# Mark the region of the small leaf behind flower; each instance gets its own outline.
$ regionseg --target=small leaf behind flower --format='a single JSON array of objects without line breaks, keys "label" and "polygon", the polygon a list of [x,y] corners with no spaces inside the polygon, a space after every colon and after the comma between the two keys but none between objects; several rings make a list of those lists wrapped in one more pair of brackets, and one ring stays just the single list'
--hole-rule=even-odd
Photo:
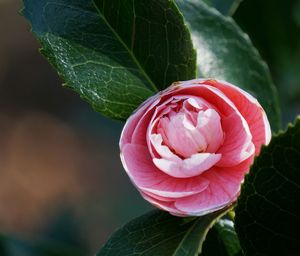
[{"label": "small leaf behind flower", "polygon": [[222,13],[223,15],[227,15],[232,16],[238,7],[242,0],[203,0],[203,1],[212,6]]},{"label": "small leaf behind flower", "polygon": [[244,185],[242,187],[236,210],[236,229],[245,255],[299,255],[300,249],[300,238],[299,234],[300,226],[300,116],[294,125],[289,125],[288,129],[273,138],[268,146],[264,147],[251,168],[250,173],[246,176]]},{"label": "small leaf behind flower", "polygon": [[200,217],[190,218],[182,218],[173,216],[166,212],[155,210],[133,220],[115,232],[108,241],[98,253],[97,256],[114,256],[118,255],[127,256],[154,256],[197,256],[201,251],[202,245],[208,231],[215,222],[217,218],[223,215],[225,211],[214,213]]},{"label": "small leaf behind flower", "polygon": [[201,256],[239,256],[243,255],[241,249],[239,241],[236,233],[234,228],[234,224],[231,220],[225,219],[220,219],[211,229],[208,234],[203,245],[202,250]]}]

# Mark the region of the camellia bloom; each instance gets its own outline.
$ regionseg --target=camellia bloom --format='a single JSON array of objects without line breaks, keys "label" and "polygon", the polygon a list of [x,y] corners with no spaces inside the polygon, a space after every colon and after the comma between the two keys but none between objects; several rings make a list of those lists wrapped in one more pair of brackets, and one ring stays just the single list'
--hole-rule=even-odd
[{"label": "camellia bloom", "polygon": [[259,154],[261,145],[269,143],[271,136],[270,126],[265,113],[258,101],[248,93],[233,85],[222,81],[197,79],[189,81],[175,83],[165,90],[147,100],[129,118],[123,130],[120,141],[121,159],[125,169],[131,180],[144,198],[157,207],[178,216],[200,216],[223,208],[230,205],[237,199],[244,176],[249,170],[255,155]]}]

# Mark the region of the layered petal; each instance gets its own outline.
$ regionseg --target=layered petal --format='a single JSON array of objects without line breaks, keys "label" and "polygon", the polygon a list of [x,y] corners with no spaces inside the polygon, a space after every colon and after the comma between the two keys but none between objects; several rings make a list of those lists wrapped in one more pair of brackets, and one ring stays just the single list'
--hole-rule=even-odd
[{"label": "layered petal", "polygon": [[182,217],[188,216],[188,213],[178,210],[175,206],[175,201],[163,201],[156,198],[154,198],[143,192],[141,192],[142,197],[156,207],[162,210],[167,211],[171,214],[175,216]]},{"label": "layered petal", "polygon": [[254,150],[255,150],[254,146],[252,142],[252,136],[250,132],[247,124],[239,114],[235,113],[230,116],[222,118],[222,124],[223,130],[225,134],[225,139],[223,144],[217,152],[223,155],[222,159],[218,162],[217,166],[232,166],[236,165],[240,163],[254,154]]},{"label": "layered petal", "polygon": [[224,133],[221,124],[221,119],[218,113],[213,109],[208,109],[205,111],[201,111],[198,113],[197,122],[197,128],[201,134],[205,137],[205,140],[207,144],[206,152],[212,152],[210,153],[216,152],[223,143],[224,141]]},{"label": "layered petal", "polygon": [[192,177],[197,176],[201,174],[216,164],[221,158],[221,154],[207,153],[198,153],[200,154],[195,154],[190,157],[183,160],[176,161],[168,160],[163,158],[159,159],[154,157],[153,161],[156,167],[167,174],[173,177],[182,178]]},{"label": "layered petal", "polygon": [[199,193],[192,196],[188,196],[184,198],[177,199],[175,203],[175,207],[179,210],[188,213],[188,215],[199,216],[205,215],[212,212],[223,208],[228,205],[232,202],[236,200],[240,186],[240,182],[237,182],[233,179],[229,179],[228,177],[220,176],[216,170],[212,169],[210,171],[205,173],[205,177],[209,179],[210,183],[208,187],[203,191]]},{"label": "layered petal", "polygon": [[139,145],[130,144],[126,144],[123,148],[121,155],[121,159],[124,167],[127,173],[132,181],[140,190],[149,192],[159,196],[175,198],[186,197],[184,196],[192,195],[204,190],[208,186],[209,182],[208,180],[200,176],[193,178],[180,179],[171,177],[155,167],[153,163],[149,153],[147,147]]},{"label": "layered petal", "polygon": [[177,216],[200,216],[229,206],[235,201],[239,194],[241,184],[253,161],[255,154],[259,153],[261,145],[269,143],[271,136],[270,127],[265,112],[254,97],[233,85],[222,81],[202,79],[197,79],[183,82],[178,82],[148,100],[138,108],[128,120],[123,130],[120,141],[121,159],[127,173],[131,180],[145,199],[155,206]]},{"label": "layered petal", "polygon": [[171,112],[169,116],[164,117],[160,119],[160,126],[163,131],[163,134],[166,136],[165,143],[179,155],[183,157],[189,157],[194,154],[206,150],[207,145],[206,141],[204,137],[193,125],[191,121],[186,117],[184,113],[179,113]]},{"label": "layered petal", "polygon": [[202,83],[211,85],[217,88],[223,92],[235,105],[247,122],[251,133],[253,138],[252,140],[255,146],[255,153],[256,155],[260,152],[261,144],[269,144],[271,137],[271,131],[269,123],[266,114],[264,110],[257,100],[253,96],[239,88],[227,82],[214,80],[203,80]]}]

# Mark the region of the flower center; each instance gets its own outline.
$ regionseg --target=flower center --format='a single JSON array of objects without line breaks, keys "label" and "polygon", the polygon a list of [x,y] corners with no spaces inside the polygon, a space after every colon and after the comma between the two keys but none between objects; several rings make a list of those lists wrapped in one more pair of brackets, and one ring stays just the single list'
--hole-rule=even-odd
[{"label": "flower center", "polygon": [[207,152],[208,153],[214,153],[220,147],[223,142],[224,138],[219,115],[216,111],[202,102],[197,102],[194,98],[184,100],[175,102],[173,100],[168,107],[170,108],[169,112],[163,115],[159,120],[157,126],[157,134],[162,135],[163,144],[167,146],[172,152],[181,158],[188,158],[195,154]]}]

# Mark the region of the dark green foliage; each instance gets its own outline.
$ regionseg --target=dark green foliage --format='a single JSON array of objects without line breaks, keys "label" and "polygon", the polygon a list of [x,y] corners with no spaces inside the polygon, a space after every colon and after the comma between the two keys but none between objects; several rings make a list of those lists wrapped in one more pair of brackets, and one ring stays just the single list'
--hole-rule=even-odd
[{"label": "dark green foliage", "polygon": [[276,136],[274,136],[269,146],[263,148],[260,155],[256,159],[250,171],[245,180],[238,203],[236,211],[236,229],[243,249],[246,255],[299,255],[300,249],[300,238],[299,234],[300,226],[300,126],[300,118],[298,118],[295,124],[288,127],[287,131]]},{"label": "dark green foliage", "polygon": [[133,220],[115,232],[96,256],[118,256],[116,255],[128,256],[132,255],[139,256],[149,256],[153,255],[158,256],[194,256],[201,252],[202,244],[209,229],[213,224],[216,218],[223,214],[219,212],[196,218],[187,218],[175,217],[165,212],[156,210],[151,212]]},{"label": "dark green foliage", "polygon": [[242,254],[239,241],[233,225],[233,222],[227,219],[221,219],[212,227],[207,236],[203,245],[202,250],[201,256],[242,256]]},{"label": "dark green foliage", "polygon": [[183,18],[173,1],[156,0],[138,1],[131,0],[91,1],[79,0],[75,1],[67,0],[24,0],[23,14],[30,22],[34,33],[42,45],[41,51],[55,68],[66,83],[66,85],[77,92],[98,111],[107,116],[117,119],[124,120],[145,100],[155,92],[168,86],[175,81],[195,78],[196,58],[189,32],[184,23]]}]

